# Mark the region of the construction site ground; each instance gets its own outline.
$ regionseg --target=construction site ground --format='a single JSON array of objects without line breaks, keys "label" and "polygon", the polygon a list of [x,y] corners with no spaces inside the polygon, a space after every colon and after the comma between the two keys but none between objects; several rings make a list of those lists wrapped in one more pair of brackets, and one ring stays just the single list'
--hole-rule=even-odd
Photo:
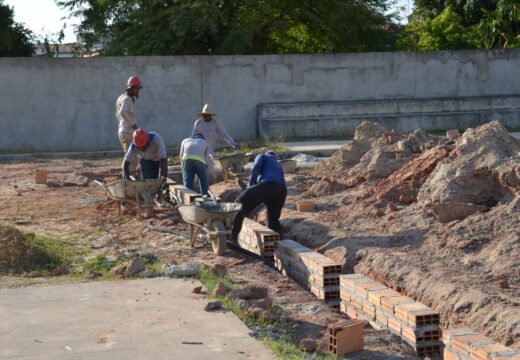
[{"label": "construction site ground", "polygon": [[[282,215],[282,223],[286,231],[284,238],[293,239],[342,263],[344,273],[360,272],[440,311],[442,328],[470,327],[513,348],[520,349],[520,232],[520,206],[516,194],[520,188],[518,152],[520,144],[496,122],[468,132],[457,140],[435,139],[418,132],[408,136],[387,132],[369,124],[357,134],[353,142],[319,165],[287,175],[288,197]],[[270,295],[298,324],[297,335],[319,339],[326,325],[338,319],[340,315],[304,290],[298,285],[262,262],[230,250],[223,257],[215,257],[209,245],[190,248],[187,239],[170,234],[145,230],[151,222],[157,225],[167,222],[170,229],[187,233],[187,228],[173,208],[156,209],[154,219],[138,220],[131,208],[118,215],[118,203],[107,199],[102,189],[91,182],[88,186],[53,188],[33,183],[37,168],[47,168],[50,178],[64,178],[74,172],[94,177],[112,176],[119,171],[120,159],[46,159],[0,163],[0,199],[2,206],[0,221],[36,233],[58,236],[73,246],[88,250],[90,254],[118,255],[122,253],[152,253],[166,263],[194,262],[226,265],[231,279],[238,284],[256,284],[268,286]],[[365,351],[346,357],[350,359],[400,359],[413,358],[414,351],[399,338],[385,331],[377,331],[366,326]],[[23,278],[19,276],[2,276],[0,280],[2,288],[33,282],[55,284],[60,278]],[[232,199],[238,192],[236,184],[213,184],[212,191]],[[302,199],[316,201],[317,211],[305,213],[297,212],[293,204]]]}]

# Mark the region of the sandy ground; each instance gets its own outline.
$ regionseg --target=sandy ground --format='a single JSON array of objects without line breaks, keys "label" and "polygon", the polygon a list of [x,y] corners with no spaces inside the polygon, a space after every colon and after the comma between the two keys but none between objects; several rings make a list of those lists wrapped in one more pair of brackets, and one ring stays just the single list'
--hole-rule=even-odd
[{"label": "sandy ground", "polygon": [[[174,224],[169,228],[182,232],[188,229],[182,222],[176,222],[179,218],[174,208],[158,209],[152,219],[138,221],[132,208],[128,207],[122,214],[118,216],[118,204],[107,199],[103,190],[91,181],[87,187],[74,187],[52,188],[34,183],[35,169],[44,168],[49,171],[49,179],[61,180],[74,172],[84,173],[101,180],[118,172],[119,159],[93,160],[62,159],[48,159],[22,162],[0,163],[0,201],[2,205],[0,221],[5,224],[14,225],[23,230],[60,237],[68,244],[88,251],[92,254],[116,255],[128,253],[152,253],[165,262],[174,261],[180,263],[191,261],[208,264],[223,263],[228,267],[230,277],[239,284],[260,284],[269,287],[274,303],[284,308],[299,325],[298,336],[302,338],[309,337],[320,339],[326,325],[338,319],[340,315],[308,293],[295,283],[261,262],[230,250],[222,257],[215,257],[208,245],[200,245],[195,248],[189,248],[187,240],[168,234],[145,230],[150,222],[159,225],[167,219],[174,219]],[[413,349],[388,332],[374,330],[367,326],[365,340],[365,350],[347,358],[352,359],[413,359]],[[306,215],[301,216],[291,208],[301,192],[301,181],[295,181],[293,176],[288,176],[289,194],[283,216],[304,223]],[[309,220],[308,225],[310,229],[305,237],[321,236],[324,225],[319,224],[313,229],[314,221]],[[0,277],[1,287],[20,283],[21,277]],[[59,278],[38,278],[25,282],[53,283],[60,282]],[[212,188],[217,194],[235,185],[230,184],[216,184]]]}]

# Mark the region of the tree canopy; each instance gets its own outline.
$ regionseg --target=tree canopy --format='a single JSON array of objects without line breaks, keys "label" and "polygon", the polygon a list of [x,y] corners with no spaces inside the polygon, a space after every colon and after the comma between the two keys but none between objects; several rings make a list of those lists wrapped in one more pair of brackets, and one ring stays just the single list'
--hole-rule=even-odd
[{"label": "tree canopy", "polygon": [[88,45],[103,43],[106,55],[174,55],[197,54],[259,54],[282,53],[329,53],[394,50],[396,26],[392,26],[393,15],[387,13],[390,0],[169,0],[56,0],[57,4],[83,19],[78,29]]},{"label": "tree canopy", "polygon": [[3,4],[3,0],[0,0],[0,57],[32,56],[34,49],[33,40],[34,42],[34,37],[31,31],[26,28],[21,24],[14,21],[14,12],[12,8]]},{"label": "tree canopy", "polygon": [[415,0],[415,7],[408,24],[398,40],[398,48],[405,50],[417,50],[421,51],[466,49],[477,48],[505,48],[520,47],[520,0]]}]

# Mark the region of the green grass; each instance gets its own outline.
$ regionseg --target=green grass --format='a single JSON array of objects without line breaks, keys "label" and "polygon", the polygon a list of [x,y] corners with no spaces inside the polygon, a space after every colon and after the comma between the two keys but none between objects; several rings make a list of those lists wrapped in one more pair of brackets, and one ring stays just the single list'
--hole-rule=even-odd
[{"label": "green grass", "polygon": [[[255,327],[260,334],[260,340],[270,347],[276,355],[278,359],[287,360],[301,360],[307,358],[319,360],[332,360],[336,358],[329,355],[325,355],[317,352],[312,354],[307,353],[303,351],[295,344],[291,340],[291,334],[295,331],[296,327],[283,321],[278,321],[272,322],[263,317],[257,318],[253,316],[250,312],[240,309],[235,300],[225,297],[220,297],[219,299],[224,307],[231,311],[245,323],[250,327]],[[237,285],[233,283],[228,276],[218,276],[211,272],[204,264],[200,269],[199,278],[210,294],[219,282],[223,283],[231,288],[237,288]],[[275,311],[279,320],[283,314],[283,309],[275,305],[271,311]],[[276,327],[278,335],[274,335],[271,329]]]}]

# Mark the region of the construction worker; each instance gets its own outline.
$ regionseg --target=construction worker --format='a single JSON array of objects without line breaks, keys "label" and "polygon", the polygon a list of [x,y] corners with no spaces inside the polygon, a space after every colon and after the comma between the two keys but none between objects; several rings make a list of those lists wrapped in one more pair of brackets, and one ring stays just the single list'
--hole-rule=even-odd
[{"label": "construction worker", "polygon": [[209,147],[207,142],[205,140],[203,134],[197,133],[191,137],[183,140],[181,144],[180,154],[183,182],[184,186],[192,190],[194,190],[193,184],[195,175],[199,178],[200,188],[202,195],[208,195],[207,165],[206,160],[208,156],[208,151]]},{"label": "construction worker", "polygon": [[[132,76],[128,79],[125,92],[119,96],[116,102],[116,117],[119,123],[119,127],[118,132],[119,140],[125,154],[127,153],[132,143],[132,135],[137,128],[135,108],[134,105],[136,100],[139,96],[139,92],[143,87],[140,79],[136,76]],[[132,172],[135,171],[136,166],[136,162],[130,166]]]},{"label": "construction worker", "polygon": [[140,167],[142,180],[153,179],[161,177],[166,180],[168,172],[166,149],[165,144],[160,135],[154,132],[147,132],[142,129],[136,129],[133,134],[133,141],[126,154],[123,163],[123,171],[126,179],[130,179],[130,164],[137,161],[137,156],[140,155]]},{"label": "construction worker", "polygon": [[282,209],[285,203],[287,192],[283,170],[277,159],[277,154],[272,149],[263,154],[258,155],[255,159],[247,187],[238,197],[236,201],[242,204],[242,208],[237,215],[234,221],[232,232],[232,240],[236,241],[241,230],[244,218],[256,208],[259,204],[265,204],[267,211],[267,215],[268,227],[282,236],[282,227],[279,221]]},{"label": "construction worker", "polygon": [[218,137],[221,136],[231,145],[237,149],[241,146],[236,142],[233,139],[221,124],[215,119],[212,118],[217,115],[211,108],[210,104],[205,104],[201,112],[196,113],[201,117],[196,120],[192,131],[192,135],[199,134],[203,135],[209,147],[209,154],[207,161],[208,168],[207,169],[208,176],[215,182],[216,176],[214,168],[213,155],[215,151],[215,148]]}]

